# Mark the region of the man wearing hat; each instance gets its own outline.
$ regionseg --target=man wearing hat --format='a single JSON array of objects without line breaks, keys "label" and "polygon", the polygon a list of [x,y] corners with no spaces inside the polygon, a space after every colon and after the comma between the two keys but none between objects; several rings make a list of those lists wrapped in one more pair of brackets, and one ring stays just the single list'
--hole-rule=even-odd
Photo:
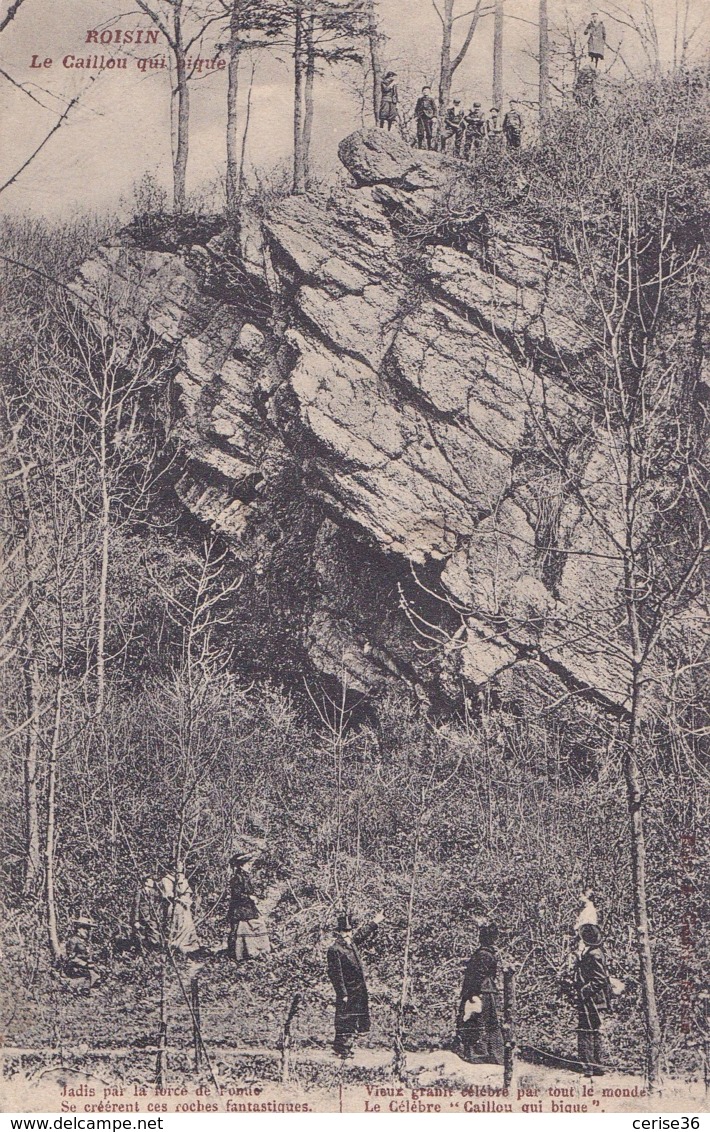
[{"label": "man wearing hat", "polygon": [[65,977],[71,980],[81,980],[87,983],[88,992],[100,981],[100,977],[93,964],[93,951],[90,938],[91,929],[96,926],[83,911],[79,916],[72,921],[73,932],[66,942],[64,949],[64,960],[62,971]]},{"label": "man wearing hat", "polygon": [[486,122],[486,135],[489,145],[493,150],[500,151],[502,140],[502,131],[499,114],[499,108],[492,107],[488,118]]},{"label": "man wearing hat", "polygon": [[587,48],[589,57],[592,61],[595,67],[598,68],[599,62],[604,58],[606,43],[606,32],[604,22],[598,19],[598,12],[592,11],[590,21],[585,29],[584,33],[588,38]]},{"label": "man wearing hat", "polygon": [[437,107],[431,93],[431,87],[423,86],[421,95],[415,104],[415,116],[417,132],[417,148],[423,149],[426,140],[426,148],[431,151],[434,147],[433,136],[434,123],[437,117]]},{"label": "man wearing hat", "polygon": [[352,1057],[356,1034],[368,1032],[370,1028],[369,997],[362,962],[357,948],[373,935],[384,917],[381,912],[374,916],[372,922],[364,925],[354,932],[352,922],[347,913],[338,914],[336,935],[327,953],[327,972],[336,994],[334,1052],[344,1059]]},{"label": "man wearing hat", "polygon": [[381,81],[380,94],[380,103],[379,124],[382,129],[385,124],[390,131],[397,117],[398,91],[396,80],[397,76],[396,72],[388,71]]},{"label": "man wearing hat", "polygon": [[464,113],[461,107],[461,100],[455,97],[452,104],[446,112],[444,119],[441,143],[441,150],[445,150],[447,139],[454,138],[454,152],[456,156],[460,156],[465,129]]},{"label": "man wearing hat", "polygon": [[482,111],[480,102],[473,102],[471,109],[466,113],[464,121],[465,125],[463,152],[464,160],[469,160],[472,148],[476,154],[480,151],[485,135],[485,120]]},{"label": "man wearing hat", "polygon": [[522,129],[523,127],[522,118],[519,111],[517,101],[511,99],[510,104],[510,108],[506,113],[503,120],[502,128],[508,150],[516,150],[521,147]]},{"label": "man wearing hat", "polygon": [[610,984],[602,942],[602,932],[596,923],[585,922],[579,927],[582,949],[575,962],[573,982],[578,1019],[578,1056],[584,1072],[589,1076],[602,1074],[601,1012],[610,1008]]},{"label": "man wearing hat", "polygon": [[464,1060],[481,1063],[503,1064],[504,1042],[497,1009],[498,988],[497,984],[498,956],[496,949],[498,929],[495,924],[481,926],[479,930],[479,946],[470,959],[465,970],[457,1021],[457,1030]]},{"label": "man wearing hat", "polygon": [[227,945],[227,956],[237,962],[257,957],[257,955],[269,953],[271,949],[266,927],[254,899],[254,890],[247,872],[253,861],[253,854],[246,852],[236,852],[230,859],[231,874],[230,879],[230,900],[227,918],[229,926],[229,933]]}]

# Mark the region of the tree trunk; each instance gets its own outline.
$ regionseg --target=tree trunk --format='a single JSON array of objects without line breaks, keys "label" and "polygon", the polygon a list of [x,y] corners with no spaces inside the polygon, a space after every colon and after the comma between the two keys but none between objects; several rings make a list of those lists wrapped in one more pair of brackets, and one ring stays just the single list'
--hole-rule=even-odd
[{"label": "tree trunk", "polygon": [[36,593],[33,579],[35,543],[27,465],[20,461],[22,491],[20,498],[20,531],[24,548],[23,562],[26,581],[29,617],[25,621],[23,639],[23,657],[22,668],[27,722],[23,771],[25,798],[25,858],[23,864],[23,890],[25,894],[34,892],[38,884],[41,868],[41,849],[39,803],[37,778],[39,769],[40,745],[39,714],[41,699],[40,674],[36,650],[37,644],[31,617],[36,608]]},{"label": "tree trunk", "polygon": [[246,149],[250,125],[251,117],[252,98],[255,72],[255,63],[252,58],[251,65],[249,84],[247,95],[244,129],[242,135],[240,157],[238,175],[238,185],[237,208],[238,210],[241,199],[244,183],[244,173]]},{"label": "tree trunk", "polygon": [[439,89],[438,93],[440,113],[444,113],[448,107],[450,98],[452,77],[451,62],[451,53],[453,18],[454,0],[444,0],[443,15],[442,39],[440,57]]},{"label": "tree trunk", "polygon": [[314,40],[314,28],[315,18],[312,13],[307,16],[305,23],[306,65],[304,89],[303,153],[306,188],[310,181],[310,153],[314,112],[315,51]]},{"label": "tree trunk", "polygon": [[305,79],[306,65],[304,35],[304,12],[301,0],[297,0],[295,11],[294,77],[294,146],[293,191],[296,194],[306,193],[306,174],[303,144],[304,123]]},{"label": "tree trunk", "polygon": [[546,125],[549,118],[550,104],[549,38],[549,32],[547,0],[539,0],[539,111],[540,131],[543,138]]},{"label": "tree trunk", "polygon": [[189,121],[190,113],[189,90],[185,51],[180,16],[181,2],[176,4],[174,18],[177,108],[177,136],[174,160],[174,207],[176,212],[180,213],[184,211],[186,206],[186,181],[189,141]]},{"label": "tree trunk", "polygon": [[23,892],[28,895],[36,890],[41,868],[41,854],[38,785],[37,779],[39,767],[39,714],[41,693],[38,664],[35,656],[33,635],[28,631],[25,635],[25,649],[27,654],[22,666],[25,695],[26,712],[28,721],[25,742],[24,775],[25,804],[24,808],[25,828],[25,856],[23,866]]},{"label": "tree trunk", "polygon": [[239,175],[237,130],[238,122],[238,95],[240,54],[242,45],[240,16],[241,0],[233,0],[230,21],[230,32],[227,100],[226,156],[227,160],[226,175],[226,192],[228,213],[233,216],[236,211],[239,197]]},{"label": "tree trunk", "polygon": [[60,673],[55,694],[53,728],[48,763],[47,808],[45,853],[45,868],[48,941],[53,959],[56,963],[61,956],[61,947],[58,933],[55,882],[56,801],[57,767],[61,727],[63,686]]},{"label": "tree trunk", "polygon": [[503,0],[495,0],[494,21],[493,68],[493,86],[492,93],[493,105],[502,110],[503,96],[503,43],[504,19]]},{"label": "tree trunk", "polygon": [[373,111],[376,126],[379,121],[381,97],[381,82],[384,69],[382,60],[381,43],[381,37],[378,25],[375,7],[375,0],[368,0],[367,14],[368,24],[368,37],[373,86]]},{"label": "tree trunk", "polygon": [[646,1070],[649,1088],[654,1089],[658,1081],[661,1039],[661,1030],[656,999],[647,904],[646,851],[643,817],[643,798],[638,756],[640,739],[639,712],[641,672],[635,667],[632,694],[632,714],[625,747],[624,766],[630,824],[630,837],[633,895],[642,1000],[646,1037]]},{"label": "tree trunk", "polygon": [[96,665],[97,687],[96,713],[100,714],[103,710],[105,699],[105,645],[108,587],[109,558],[110,546],[110,498],[107,480],[107,451],[106,436],[107,432],[106,405],[107,389],[104,377],[103,400],[101,410],[99,444],[99,470],[101,490],[101,509],[100,520],[101,548],[97,622],[97,650]]}]

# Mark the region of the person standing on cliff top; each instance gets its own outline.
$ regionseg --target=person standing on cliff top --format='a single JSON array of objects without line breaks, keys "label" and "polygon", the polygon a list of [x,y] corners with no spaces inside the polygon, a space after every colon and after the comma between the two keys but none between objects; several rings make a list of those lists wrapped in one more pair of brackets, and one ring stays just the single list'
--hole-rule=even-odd
[{"label": "person standing on cliff top", "polygon": [[595,68],[598,68],[599,62],[604,59],[606,43],[606,30],[603,21],[598,19],[598,12],[592,12],[590,21],[585,29],[584,33],[588,38],[587,48],[589,57],[594,64]]},{"label": "person standing on cliff top", "polygon": [[437,116],[437,106],[431,94],[431,87],[425,85],[415,107],[415,114],[417,133],[417,148],[423,149],[426,140],[426,148],[430,151],[434,148],[433,135],[434,122]]},{"label": "person standing on cliff top", "polygon": [[465,129],[465,118],[460,99],[455,98],[445,114],[440,148],[444,151],[448,139],[453,138],[455,155],[460,156]]},{"label": "person standing on cliff top", "polygon": [[397,117],[398,97],[398,90],[396,82],[397,73],[389,70],[381,81],[380,98],[379,127],[386,127],[390,131]]},{"label": "person standing on cliff top", "polygon": [[480,102],[473,102],[472,106],[465,116],[465,131],[463,153],[464,160],[469,160],[472,148],[476,155],[481,149],[485,136],[486,126]]},{"label": "person standing on cliff top", "polygon": [[510,108],[506,113],[503,120],[502,128],[505,138],[508,150],[518,150],[521,146],[522,132],[523,124],[517,101],[511,99]]}]

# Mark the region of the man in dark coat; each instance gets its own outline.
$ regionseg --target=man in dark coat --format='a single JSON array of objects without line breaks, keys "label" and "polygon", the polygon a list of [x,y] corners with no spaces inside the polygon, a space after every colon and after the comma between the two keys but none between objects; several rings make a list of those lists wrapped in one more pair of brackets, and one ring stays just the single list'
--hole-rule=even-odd
[{"label": "man in dark coat", "polygon": [[523,127],[522,118],[518,109],[518,104],[515,100],[511,100],[510,104],[510,108],[506,113],[503,120],[502,128],[508,150],[516,150],[521,147],[522,129]]},{"label": "man in dark coat", "polygon": [[253,897],[254,891],[245,867],[252,858],[249,853],[236,853],[230,859],[231,874],[230,879],[230,900],[227,918],[229,929],[227,948],[227,957],[237,961],[237,941],[240,924],[251,922],[259,919],[259,913]]},{"label": "man in dark coat", "polygon": [[437,114],[437,106],[431,94],[430,86],[425,86],[415,106],[415,115],[417,130],[417,147],[423,150],[425,141],[427,150],[432,150],[434,146],[433,137],[433,129]]},{"label": "man in dark coat", "polygon": [[601,1015],[610,1005],[610,984],[605,957],[602,947],[602,932],[596,924],[585,923],[578,929],[583,946],[575,962],[573,982],[578,1019],[578,1056],[584,1072],[590,1076],[603,1074],[601,1027]]},{"label": "man in dark coat", "polygon": [[445,150],[447,140],[453,138],[455,156],[460,156],[465,130],[465,118],[460,99],[454,99],[452,104],[446,112],[444,119],[441,143],[441,150]]},{"label": "man in dark coat", "polygon": [[358,1033],[366,1033],[370,1028],[369,998],[363,967],[358,948],[375,933],[384,916],[379,912],[370,923],[364,925],[355,932],[348,914],[339,914],[337,922],[337,933],[327,953],[327,972],[336,994],[334,1052],[344,1059],[352,1057],[355,1038]]},{"label": "man in dark coat", "polygon": [[481,149],[486,133],[486,125],[480,102],[475,102],[465,116],[465,129],[463,153],[464,160],[469,160],[472,148],[476,154]]},{"label": "man in dark coat", "polygon": [[595,67],[598,67],[600,61],[604,58],[606,43],[606,30],[603,21],[598,19],[598,14],[596,11],[591,13],[591,18],[586,28],[584,33],[588,38],[588,55],[593,62]]},{"label": "man in dark coat", "polygon": [[389,131],[397,118],[398,96],[398,90],[396,82],[397,74],[390,70],[383,78],[380,85],[380,101],[379,124],[382,129],[386,125]]},{"label": "man in dark coat", "polygon": [[479,934],[479,946],[470,959],[465,970],[457,1021],[457,1029],[463,1057],[466,1061],[503,1065],[503,1036],[498,1017],[497,1001],[498,993],[497,981],[498,957],[495,946],[499,932],[495,925],[482,925]]}]

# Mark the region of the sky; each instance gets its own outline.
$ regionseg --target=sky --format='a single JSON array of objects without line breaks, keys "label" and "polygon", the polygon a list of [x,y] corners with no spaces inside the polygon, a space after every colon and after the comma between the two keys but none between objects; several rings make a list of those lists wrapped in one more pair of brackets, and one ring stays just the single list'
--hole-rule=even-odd
[{"label": "sky", "polygon": [[[15,20],[0,37],[0,68],[35,97],[29,97],[0,74],[0,186],[15,173],[48,133],[67,104],[77,93],[82,95],[65,122],[18,180],[0,195],[0,212],[43,214],[54,218],[84,211],[130,213],[136,185],[146,172],[168,190],[170,186],[169,77],[164,69],[140,73],[136,59],[162,54],[162,47],[103,47],[85,43],[88,31],[108,26],[124,29],[149,28],[148,17],[136,12],[133,0],[25,0]],[[257,52],[247,156],[249,174],[276,181],[286,175],[292,144],[292,64],[285,52]],[[409,103],[425,80],[435,83],[441,26],[432,0],[378,0],[386,64],[398,71],[402,101]],[[188,191],[209,198],[223,179],[226,71],[193,81]],[[342,137],[363,125],[361,83],[356,67],[332,69],[317,78],[313,150],[316,172],[328,177],[337,167],[337,144]],[[517,97],[531,103],[527,114],[534,119],[537,0],[506,0],[504,75],[506,98]],[[643,65],[634,33],[613,18],[609,4],[574,0],[547,0],[552,25],[561,26],[567,21],[580,35],[595,5],[604,15],[610,46],[622,50],[614,74]],[[491,105],[492,17],[480,21],[467,57],[455,76],[453,95]],[[647,0],[653,6],[665,59],[671,58],[675,4],[686,0]],[[62,66],[63,57],[123,56],[130,50],[126,70],[84,70]],[[456,0],[455,51],[462,39],[474,0]],[[689,0],[694,14],[710,7],[710,0]],[[209,58],[219,30],[201,52]],[[39,64],[49,57],[52,66],[31,67],[33,56]],[[0,13],[6,13],[10,0],[0,0]],[[244,61],[243,94],[250,66]],[[644,0],[624,0],[634,10]]]}]

